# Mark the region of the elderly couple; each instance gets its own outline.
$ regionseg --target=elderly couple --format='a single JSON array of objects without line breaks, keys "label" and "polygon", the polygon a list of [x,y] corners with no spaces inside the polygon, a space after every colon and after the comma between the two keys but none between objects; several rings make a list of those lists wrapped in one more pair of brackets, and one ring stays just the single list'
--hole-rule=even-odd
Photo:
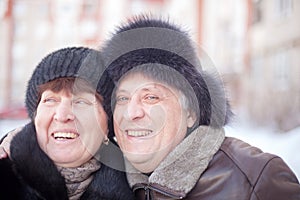
[{"label": "elderly couple", "polygon": [[138,17],[119,28],[109,41],[104,45],[102,52],[82,47],[64,48],[49,54],[36,67],[28,84],[25,103],[31,122],[21,129],[7,135],[1,143],[9,157],[0,160],[0,172],[1,176],[0,199],[120,199],[124,200],[137,199],[170,199],[259,200],[300,199],[300,185],[294,174],[280,157],[262,151],[238,139],[225,137],[223,126],[228,122],[231,112],[220,81],[217,76],[210,74],[202,69],[196,51],[188,34],[178,26],[162,20],[149,17]]}]

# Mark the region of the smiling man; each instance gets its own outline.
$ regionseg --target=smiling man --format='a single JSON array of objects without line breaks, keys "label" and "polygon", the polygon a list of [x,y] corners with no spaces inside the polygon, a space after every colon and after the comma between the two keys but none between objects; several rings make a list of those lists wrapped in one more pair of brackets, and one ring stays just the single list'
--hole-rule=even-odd
[{"label": "smiling man", "polygon": [[300,185],[294,174],[280,157],[266,153],[238,139],[225,137],[224,127],[229,121],[231,113],[220,78],[215,74],[209,73],[203,69],[193,44],[188,34],[178,26],[172,24],[168,21],[142,16],[120,26],[116,33],[106,44],[103,49],[109,74],[116,84],[114,94],[103,98],[111,98],[115,133],[117,141],[126,158],[127,179],[137,199],[143,200],[169,199],[208,200],[214,199],[249,200],[259,199],[263,200],[300,199]]},{"label": "smiling man", "polygon": [[[187,132],[187,128],[191,128],[194,124],[196,119],[194,112],[188,109],[187,100],[183,93],[174,88],[169,86],[162,82],[158,82],[143,73],[148,68],[154,68],[150,65],[144,65],[140,70],[141,72],[135,71],[128,74],[121,80],[117,89],[116,94],[114,115],[115,131],[118,143],[121,145],[121,148],[125,155],[135,167],[146,173],[152,172],[155,168],[163,159],[168,154],[183,140]],[[162,70],[157,67],[155,69],[162,73]],[[151,72],[148,70],[148,74]]]}]

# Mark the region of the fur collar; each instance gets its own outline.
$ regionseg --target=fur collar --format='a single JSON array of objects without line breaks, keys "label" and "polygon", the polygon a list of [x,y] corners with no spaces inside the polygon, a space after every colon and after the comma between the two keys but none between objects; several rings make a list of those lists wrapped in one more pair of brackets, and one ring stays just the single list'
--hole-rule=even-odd
[{"label": "fur collar", "polygon": [[149,177],[139,172],[135,169],[127,162],[127,178],[130,185],[132,187],[139,183],[155,186],[167,191],[183,195],[184,197],[195,186],[201,175],[207,167],[213,156],[219,149],[225,137],[225,133],[223,129],[216,129],[205,126],[201,126],[194,131],[179,144],[164,160]]},{"label": "fur collar", "polygon": [[23,182],[31,188],[37,196],[42,197],[47,197],[51,199],[68,199],[67,191],[64,179],[60,175],[55,165],[50,159],[40,148],[37,142],[34,124],[30,123],[23,128],[13,139],[10,146],[11,155],[11,159],[18,175]]},{"label": "fur collar", "polygon": [[[40,148],[37,142],[35,130],[33,123],[31,122],[22,129],[12,140],[10,149],[12,162],[17,175],[21,180],[26,189],[27,194],[29,199],[33,199],[33,197],[38,197],[41,199],[60,199],[58,200],[68,199],[67,188],[65,182],[65,180],[59,172],[57,168],[52,161]],[[133,194],[127,183],[125,174],[123,172],[112,169],[102,164],[100,169],[94,174],[94,178],[80,198],[81,199],[106,200],[111,199],[115,200],[120,199],[133,199]]]}]

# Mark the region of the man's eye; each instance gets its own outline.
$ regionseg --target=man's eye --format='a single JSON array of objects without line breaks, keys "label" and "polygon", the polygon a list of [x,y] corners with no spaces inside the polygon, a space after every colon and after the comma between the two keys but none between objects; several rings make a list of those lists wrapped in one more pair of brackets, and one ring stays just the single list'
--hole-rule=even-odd
[{"label": "man's eye", "polygon": [[93,103],[88,100],[84,99],[77,99],[72,102],[76,105],[90,105]]},{"label": "man's eye", "polygon": [[147,103],[152,104],[156,103],[160,101],[160,98],[158,96],[152,95],[146,95],[143,100],[143,101]]},{"label": "man's eye", "polygon": [[124,96],[120,96],[116,98],[116,103],[119,104],[126,104],[129,100],[129,98]]}]

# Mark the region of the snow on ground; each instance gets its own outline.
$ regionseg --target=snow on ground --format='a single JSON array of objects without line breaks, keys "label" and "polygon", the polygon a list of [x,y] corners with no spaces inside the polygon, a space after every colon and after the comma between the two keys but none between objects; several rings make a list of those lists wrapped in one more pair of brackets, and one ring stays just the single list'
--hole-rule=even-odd
[{"label": "snow on ground", "polygon": [[[300,153],[300,127],[285,133],[280,133],[275,131],[270,128],[255,127],[241,122],[237,122],[225,127],[226,135],[229,136],[238,138],[252,145],[257,147],[266,152],[278,155],[283,159],[294,172],[300,181],[300,155],[296,156],[297,153]],[[6,133],[11,130],[22,125],[26,124],[27,120],[0,120],[0,139]]]}]

